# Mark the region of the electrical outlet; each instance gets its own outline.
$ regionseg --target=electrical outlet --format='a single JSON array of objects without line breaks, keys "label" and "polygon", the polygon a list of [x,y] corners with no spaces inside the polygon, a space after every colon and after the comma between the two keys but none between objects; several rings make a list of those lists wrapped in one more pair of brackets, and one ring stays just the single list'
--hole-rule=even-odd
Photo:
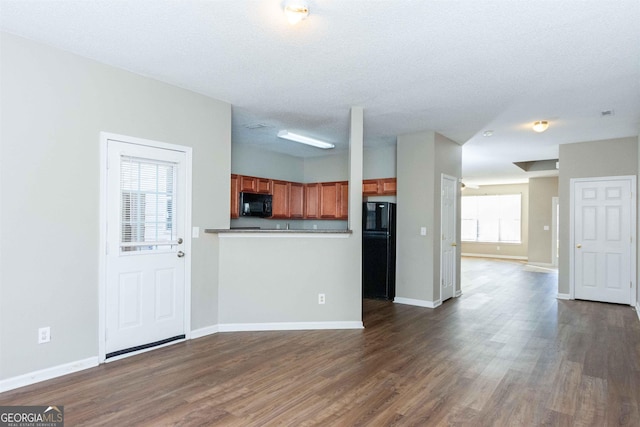
[{"label": "electrical outlet", "polygon": [[500,246],[497,246],[497,250],[499,251],[500,250]]},{"label": "electrical outlet", "polygon": [[319,295],[318,293],[318,304],[325,304],[325,294],[320,293]]},{"label": "electrical outlet", "polygon": [[38,329],[38,344],[46,343],[50,341],[51,339],[51,334],[50,327],[43,327]]}]

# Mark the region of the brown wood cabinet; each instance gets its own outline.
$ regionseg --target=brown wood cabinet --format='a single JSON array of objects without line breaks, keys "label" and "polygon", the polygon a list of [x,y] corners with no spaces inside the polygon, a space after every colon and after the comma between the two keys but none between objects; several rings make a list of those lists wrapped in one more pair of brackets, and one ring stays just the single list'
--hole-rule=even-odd
[{"label": "brown wood cabinet", "polygon": [[304,184],[304,218],[311,219],[319,219],[320,217],[319,209],[320,205],[320,184],[316,183],[311,184]]},{"label": "brown wood cabinet", "polygon": [[238,183],[239,177],[233,173],[231,176],[231,181],[230,204],[230,218],[239,218],[239,192],[238,187],[239,189]]},{"label": "brown wood cabinet", "polygon": [[340,197],[339,202],[339,211],[338,209],[339,214],[338,219],[348,219],[349,210],[348,207],[349,207],[348,203],[349,199],[348,182],[342,182],[338,184],[340,189],[339,193]]},{"label": "brown wood cabinet", "polygon": [[272,218],[290,218],[289,203],[289,195],[290,183],[284,181],[280,181],[272,180],[271,183],[273,197],[272,202]]},{"label": "brown wood cabinet", "polygon": [[344,181],[342,182],[336,182],[320,183],[320,218],[327,219],[348,219],[348,182]]},{"label": "brown wood cabinet", "polygon": [[264,178],[254,177],[250,176],[238,175],[239,181],[240,182],[239,187],[241,192],[259,193],[266,194],[271,194],[271,180]]},{"label": "brown wood cabinet", "polygon": [[382,178],[380,179],[373,179],[363,180],[363,196],[378,195],[392,195],[396,194],[397,190],[397,178]]},{"label": "brown wood cabinet", "polygon": [[300,183],[289,182],[289,218],[296,218],[300,219],[304,218],[304,185]]},{"label": "brown wood cabinet", "polygon": [[261,193],[267,193],[272,194],[272,219],[348,219],[348,181],[306,184],[248,176],[231,174],[230,218],[239,218],[240,214],[239,197],[240,192]]}]

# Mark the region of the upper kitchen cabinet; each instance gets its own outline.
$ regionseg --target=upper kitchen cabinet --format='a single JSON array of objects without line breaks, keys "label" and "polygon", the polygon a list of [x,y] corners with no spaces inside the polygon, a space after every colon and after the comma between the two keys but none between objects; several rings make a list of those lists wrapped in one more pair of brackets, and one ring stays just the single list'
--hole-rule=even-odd
[{"label": "upper kitchen cabinet", "polygon": [[272,180],[271,183],[272,192],[273,196],[272,201],[272,218],[289,218],[290,216],[289,198],[290,190],[290,182]]},{"label": "upper kitchen cabinet", "polygon": [[239,218],[239,185],[238,183],[239,179],[238,175],[233,174],[231,175],[230,210],[230,218]]},{"label": "upper kitchen cabinet", "polygon": [[238,176],[240,181],[239,186],[241,192],[259,193],[266,194],[271,194],[271,180],[263,178],[248,176]]},{"label": "upper kitchen cabinet", "polygon": [[384,195],[395,195],[397,191],[397,182],[396,178],[383,178],[379,179],[373,179],[363,180],[363,196]]},{"label": "upper kitchen cabinet", "polygon": [[348,182],[344,181],[336,182],[320,183],[320,218],[327,219],[348,219]]},{"label": "upper kitchen cabinet", "polygon": [[304,218],[304,184],[291,182],[289,185],[289,218],[296,218],[300,219]]},{"label": "upper kitchen cabinet", "polygon": [[304,217],[308,219],[320,219],[320,214],[319,210],[320,208],[320,183],[314,183],[312,184],[304,184]]}]

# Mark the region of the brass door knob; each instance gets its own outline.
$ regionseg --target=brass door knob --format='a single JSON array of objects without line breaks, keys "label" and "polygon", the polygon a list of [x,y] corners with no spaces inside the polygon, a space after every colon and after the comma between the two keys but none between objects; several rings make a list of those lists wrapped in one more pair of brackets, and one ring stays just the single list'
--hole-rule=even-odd
[{"label": "brass door knob", "polygon": [[456,247],[457,245],[457,243],[453,242],[455,243],[451,243],[452,248],[453,247]]},{"label": "brass door knob", "polygon": [[583,246],[581,244],[577,244],[576,247],[577,248],[579,249]]}]

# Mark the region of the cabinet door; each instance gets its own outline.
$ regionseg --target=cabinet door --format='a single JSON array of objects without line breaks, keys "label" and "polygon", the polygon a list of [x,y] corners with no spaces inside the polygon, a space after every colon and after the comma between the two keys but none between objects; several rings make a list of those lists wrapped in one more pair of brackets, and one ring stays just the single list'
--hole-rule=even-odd
[{"label": "cabinet door", "polygon": [[338,185],[334,182],[328,183],[320,183],[320,218],[333,219],[338,218],[339,212],[338,202],[340,197]]},{"label": "cabinet door", "polygon": [[368,180],[363,180],[363,195],[367,196],[368,195],[374,195],[378,194],[378,180],[374,179],[370,179]]},{"label": "cabinet door", "polygon": [[239,218],[239,201],[238,180],[238,176],[233,174],[231,176],[231,183],[230,206],[230,218]]},{"label": "cabinet door", "polygon": [[293,183],[289,183],[289,208],[290,218],[304,218],[304,185],[299,183],[295,183],[291,182]]},{"label": "cabinet door", "polygon": [[348,186],[348,182],[342,182],[337,184],[339,188],[339,206],[338,213],[339,213],[338,217],[341,219],[348,219],[348,215],[349,211],[348,207],[349,195]]},{"label": "cabinet door", "polygon": [[319,195],[320,191],[319,188],[319,184],[305,184],[304,189],[305,193],[304,198],[304,218],[309,219],[319,219],[319,203],[320,199]]},{"label": "cabinet door", "polygon": [[255,193],[257,190],[257,180],[259,180],[255,177],[245,176],[239,176],[239,183],[240,191],[243,192],[248,192]]},{"label": "cabinet door", "polygon": [[271,186],[273,194],[272,201],[272,218],[290,218],[289,203],[289,183],[284,181],[272,181]]},{"label": "cabinet door", "polygon": [[378,189],[379,187],[379,193],[382,194],[396,194],[397,190],[397,182],[396,178],[387,178],[383,179],[380,179]]},{"label": "cabinet door", "polygon": [[259,193],[267,194],[271,194],[271,180],[269,179],[261,178],[257,178],[256,181],[256,191]]}]

